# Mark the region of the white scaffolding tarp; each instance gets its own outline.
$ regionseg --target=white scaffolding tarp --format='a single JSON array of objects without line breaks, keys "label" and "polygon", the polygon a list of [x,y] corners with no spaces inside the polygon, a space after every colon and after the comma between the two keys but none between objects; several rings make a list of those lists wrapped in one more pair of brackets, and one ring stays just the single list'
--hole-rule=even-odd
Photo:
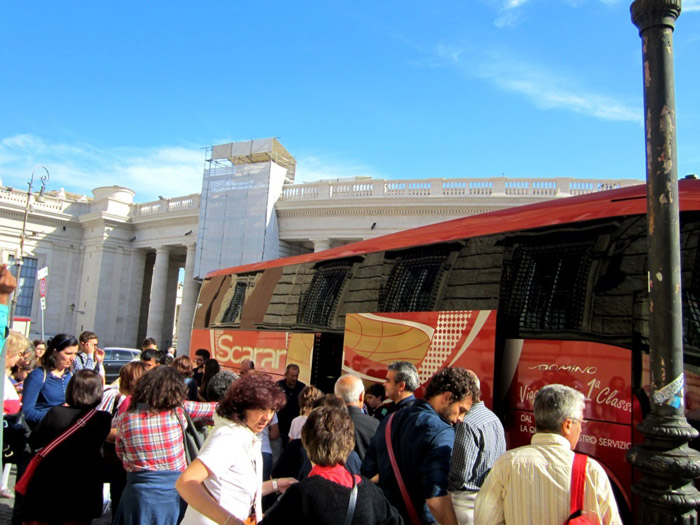
[{"label": "white scaffolding tarp", "polygon": [[[276,143],[286,152],[274,138],[214,146],[209,168],[205,169],[202,188],[195,272],[196,278],[203,278],[209,271],[255,262],[277,258],[279,254],[278,228],[275,205],[282,192],[282,186],[289,177],[288,168],[273,161],[270,155]],[[232,163],[215,163],[215,159],[226,159]],[[289,156],[286,165],[296,162]]]}]

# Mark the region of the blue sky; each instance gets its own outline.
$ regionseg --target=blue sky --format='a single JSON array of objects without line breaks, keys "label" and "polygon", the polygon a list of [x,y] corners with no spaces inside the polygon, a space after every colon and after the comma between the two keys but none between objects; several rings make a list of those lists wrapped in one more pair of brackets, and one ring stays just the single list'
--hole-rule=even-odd
[{"label": "blue sky", "polygon": [[[96,186],[117,184],[135,189],[138,202],[200,191],[205,148],[218,143],[276,136],[298,160],[297,181],[362,175],[383,178],[536,177],[645,178],[641,41],[629,15],[629,2],[610,0],[335,1],[192,1],[104,2],[67,0],[63,2],[1,2],[0,7],[0,176],[4,184],[24,189],[35,165],[45,165],[51,173],[49,188],[88,194]],[[700,171],[700,0],[685,0],[674,36],[679,177]]]}]

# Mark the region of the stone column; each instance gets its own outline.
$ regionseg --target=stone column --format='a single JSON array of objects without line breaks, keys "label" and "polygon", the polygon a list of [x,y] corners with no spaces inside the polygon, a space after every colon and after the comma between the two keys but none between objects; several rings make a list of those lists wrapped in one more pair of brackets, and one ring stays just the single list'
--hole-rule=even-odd
[{"label": "stone column", "polygon": [[160,348],[163,329],[165,303],[167,288],[169,261],[169,247],[165,246],[161,246],[156,249],[156,258],[154,266],[148,315],[147,332],[147,337],[151,337],[156,338]]},{"label": "stone column", "polygon": [[177,355],[189,355],[192,324],[197,302],[200,283],[194,280],[194,268],[196,248],[196,244],[189,244],[187,250],[183,287],[182,298],[178,323],[178,342]]},{"label": "stone column", "polygon": [[314,252],[318,252],[329,249],[330,247],[330,239],[318,239],[312,241],[314,245]]}]

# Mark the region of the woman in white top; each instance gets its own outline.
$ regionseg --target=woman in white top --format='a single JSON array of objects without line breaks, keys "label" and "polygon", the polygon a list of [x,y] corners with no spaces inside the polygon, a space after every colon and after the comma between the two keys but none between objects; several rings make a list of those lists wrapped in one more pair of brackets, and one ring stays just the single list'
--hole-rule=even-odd
[{"label": "woman in white top", "polygon": [[285,478],[262,481],[262,461],[260,440],[258,435],[271,421],[275,411],[283,407],[286,401],[285,395],[268,374],[248,373],[232,384],[217,409],[216,425],[205,442],[197,458],[190,464],[177,481],[176,488],[182,497],[189,505],[182,523],[187,525],[215,523],[229,525],[238,525],[253,517],[258,521],[262,520],[261,497],[274,492],[283,492],[297,480],[290,478]]},{"label": "woman in white top", "polygon": [[292,420],[289,432],[289,440],[300,439],[301,437],[301,430],[311,411],[314,403],[318,398],[323,397],[323,392],[312,385],[307,385],[300,393],[298,397],[300,409],[300,415]]}]

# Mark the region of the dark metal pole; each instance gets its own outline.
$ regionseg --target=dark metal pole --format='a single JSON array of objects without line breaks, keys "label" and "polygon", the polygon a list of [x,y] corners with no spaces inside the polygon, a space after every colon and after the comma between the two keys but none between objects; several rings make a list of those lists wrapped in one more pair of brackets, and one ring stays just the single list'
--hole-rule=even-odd
[{"label": "dark metal pole", "polygon": [[635,514],[636,522],[642,524],[696,524],[700,495],[691,482],[700,475],[700,453],[688,447],[688,442],[699,434],[688,423],[684,415],[684,385],[680,239],[676,145],[676,131],[672,37],[675,22],[681,11],[680,0],[635,0],[631,6],[632,21],[638,28],[642,39],[647,173],[648,252],[649,288],[649,328],[651,383],[651,411],[639,427],[646,440],[628,452],[628,460],[643,473],[642,479],[632,487],[639,500]]},{"label": "dark metal pole", "polygon": [[44,192],[46,184],[50,177],[48,169],[44,165],[39,165],[34,168],[29,182],[28,183],[27,198],[23,220],[22,229],[20,235],[19,252],[16,259],[16,266],[17,270],[16,274],[17,286],[13,294],[9,310],[9,317],[8,322],[10,327],[14,329],[14,317],[20,291],[21,275],[24,253],[24,243],[26,235],[26,227],[31,205],[32,189],[37,168],[42,168],[47,174],[40,176],[41,184],[42,184],[39,197],[43,199]]}]

